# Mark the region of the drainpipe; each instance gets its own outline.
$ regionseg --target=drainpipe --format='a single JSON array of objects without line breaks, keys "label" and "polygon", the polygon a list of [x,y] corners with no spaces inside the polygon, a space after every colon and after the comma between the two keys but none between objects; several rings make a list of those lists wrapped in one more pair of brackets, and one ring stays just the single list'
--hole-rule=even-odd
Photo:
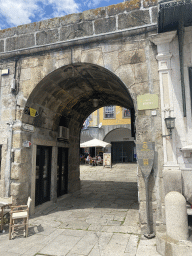
[{"label": "drainpipe", "polygon": [[[16,99],[15,110],[15,120],[13,120],[6,124],[9,125],[7,144],[7,152],[6,161],[5,176],[4,174],[5,180],[5,197],[10,197],[10,192],[11,174],[12,158],[12,150],[13,132],[13,126],[16,121],[16,113],[17,105],[17,101]],[[16,97],[17,93],[18,95],[19,89],[16,82],[17,70],[17,66],[19,58],[16,58],[15,61],[15,66],[14,79],[11,85],[11,93],[15,95]]]},{"label": "drainpipe", "polygon": [[11,121],[13,122],[7,123],[9,125],[9,129],[8,134],[9,132],[10,136],[8,136],[7,149],[6,166],[5,175],[5,197],[9,197],[10,195],[10,188],[11,172],[11,168],[12,156],[11,158],[12,152],[12,147],[13,131],[13,123],[15,122]]},{"label": "drainpipe", "polygon": [[184,73],[184,62],[183,53],[184,35],[184,25],[183,8],[181,8],[181,12],[179,22],[178,29],[177,33],[178,32],[179,51],[180,66],[181,82],[182,97],[183,107],[183,114],[185,118],[186,116],[186,103],[185,90]]}]

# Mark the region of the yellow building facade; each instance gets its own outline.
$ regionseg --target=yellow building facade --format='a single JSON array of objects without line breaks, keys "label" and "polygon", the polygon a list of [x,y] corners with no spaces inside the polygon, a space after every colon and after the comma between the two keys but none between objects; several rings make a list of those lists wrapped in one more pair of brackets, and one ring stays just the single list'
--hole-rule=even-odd
[{"label": "yellow building facade", "polygon": [[119,106],[108,106],[99,109],[92,113],[89,117],[89,127],[94,127],[99,125],[99,124],[103,126],[114,125],[122,125],[131,124],[131,115],[130,110],[124,108]]}]

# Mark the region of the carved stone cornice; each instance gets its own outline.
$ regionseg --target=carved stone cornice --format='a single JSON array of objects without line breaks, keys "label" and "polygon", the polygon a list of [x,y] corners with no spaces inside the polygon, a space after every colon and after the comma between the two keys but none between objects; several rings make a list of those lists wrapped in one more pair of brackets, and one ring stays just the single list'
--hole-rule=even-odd
[{"label": "carved stone cornice", "polygon": [[156,58],[158,61],[167,60],[171,59],[172,55],[173,54],[167,53],[163,52],[165,53],[158,54],[156,57]]},{"label": "carved stone cornice", "polygon": [[150,40],[152,42],[156,45],[164,44],[169,43],[173,40],[177,33],[177,31],[170,31],[172,32],[167,32],[154,35],[151,35]]}]

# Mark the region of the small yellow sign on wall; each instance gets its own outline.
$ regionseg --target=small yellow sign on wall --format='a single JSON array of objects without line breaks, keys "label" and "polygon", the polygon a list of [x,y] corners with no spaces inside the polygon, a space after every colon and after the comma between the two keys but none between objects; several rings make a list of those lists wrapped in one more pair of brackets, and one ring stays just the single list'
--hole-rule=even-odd
[{"label": "small yellow sign on wall", "polygon": [[36,115],[36,111],[37,113],[36,109],[30,108],[30,115],[33,117],[37,116]]},{"label": "small yellow sign on wall", "polygon": [[141,95],[137,96],[137,100],[138,110],[155,109],[159,108],[158,107],[158,95],[154,94],[143,94],[145,95]]}]

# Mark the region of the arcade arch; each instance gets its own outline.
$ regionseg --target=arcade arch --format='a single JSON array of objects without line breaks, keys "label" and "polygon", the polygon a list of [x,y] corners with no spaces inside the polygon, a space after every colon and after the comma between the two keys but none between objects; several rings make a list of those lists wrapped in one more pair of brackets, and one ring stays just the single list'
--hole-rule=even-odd
[{"label": "arcade arch", "polygon": [[112,162],[115,163],[121,163],[136,162],[136,146],[134,141],[135,139],[132,135],[131,130],[127,128],[116,128],[118,129],[114,129],[107,134],[106,135],[104,139],[104,141],[112,144],[111,152],[112,158]]}]

